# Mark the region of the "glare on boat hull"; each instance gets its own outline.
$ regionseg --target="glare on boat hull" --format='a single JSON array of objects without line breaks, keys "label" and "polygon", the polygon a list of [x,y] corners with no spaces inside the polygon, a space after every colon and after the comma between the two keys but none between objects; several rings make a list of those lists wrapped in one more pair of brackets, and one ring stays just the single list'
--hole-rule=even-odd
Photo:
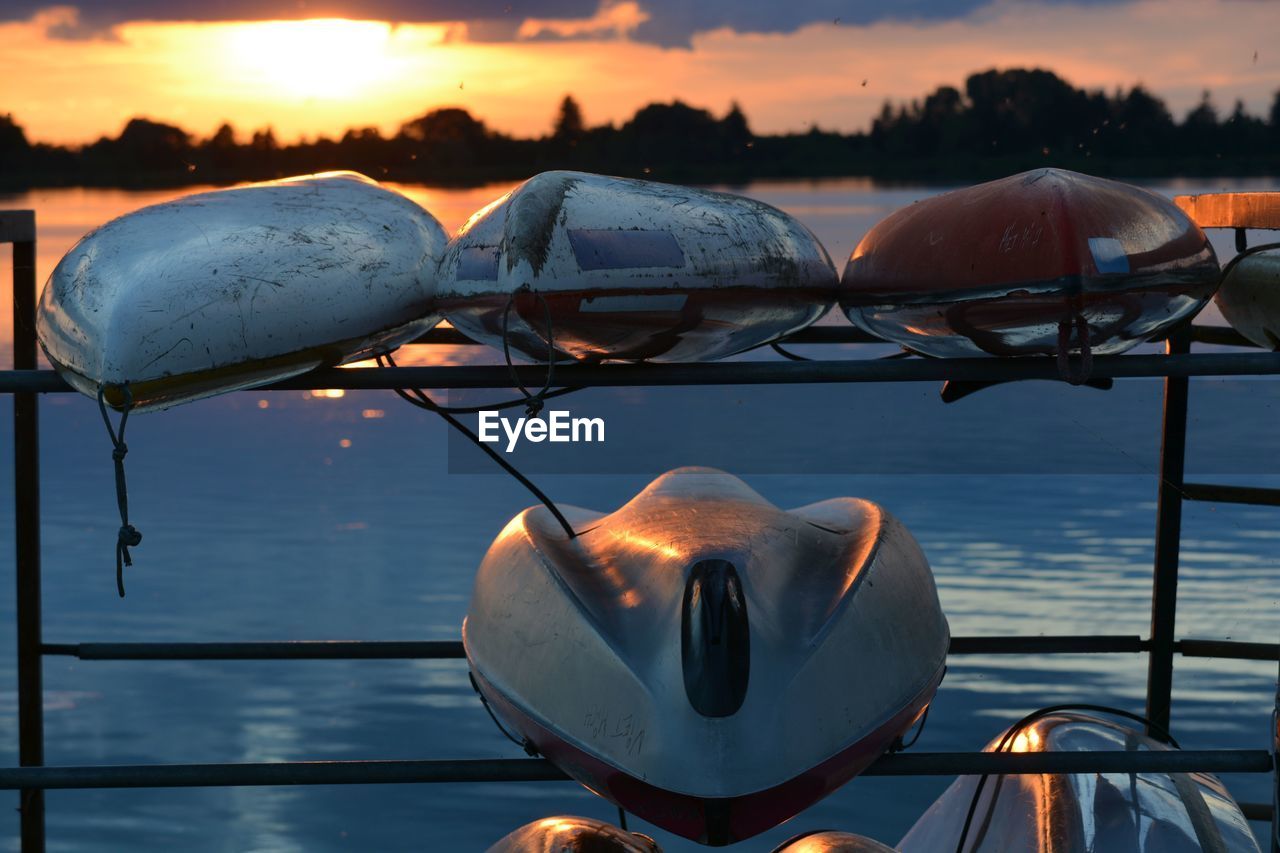
[{"label": "glare on boat hull", "polygon": [[473,216],[452,240],[441,266],[440,306],[448,320],[470,337],[501,348],[505,339],[512,351],[530,359],[701,361],[716,359],[775,340],[816,321],[834,304],[837,276],[828,254],[811,232],[795,219],[763,202],[707,190],[558,170],[535,176]]},{"label": "glare on boat hull", "polygon": [[[998,776],[987,778],[967,834],[963,830],[981,776],[962,776],[940,796],[897,846],[904,853],[955,852],[964,835],[963,853],[1241,853],[1258,853],[1259,849],[1247,821],[1221,782],[1211,774],[1109,773]],[[1081,713],[1056,713],[1033,722],[1009,738],[1005,748],[1016,752],[1085,751],[1147,751],[1172,749],[1128,725]],[[986,749],[992,752],[1003,738],[997,738]]]},{"label": "glare on boat hull", "polygon": [[871,229],[853,252],[843,273],[841,305],[852,322],[870,333],[934,357],[1035,355],[1087,349],[1093,354],[1118,353],[1161,334],[1199,311],[1215,291],[1219,272],[1215,255],[1203,231],[1168,199],[1135,186],[1058,169],[1040,169],[929,198],[897,211]]},{"label": "glare on boat hull", "polygon": [[567,507],[565,513],[578,535],[571,540],[544,507],[530,508],[512,520],[490,548],[478,572],[462,639],[478,688],[497,715],[553,762],[587,787],[655,825],[707,844],[729,844],[771,828],[833,791],[879,757],[926,709],[942,676],[949,636],[927,560],[907,530],[885,510],[869,501],[841,498],[782,512],[734,477],[711,469],[685,468],[664,475],[619,510],[608,515]]},{"label": "glare on boat hull", "polygon": [[126,383],[136,410],[161,408],[223,392],[264,384],[326,365],[336,365],[392,350],[438,322],[433,309],[436,269],[448,237],[436,220],[413,201],[355,173],[329,173],[191,195],[135,211],[105,224],[80,240],[55,268],[41,298],[36,329],[48,358],[72,386],[93,397],[105,385],[107,403],[122,405]]}]

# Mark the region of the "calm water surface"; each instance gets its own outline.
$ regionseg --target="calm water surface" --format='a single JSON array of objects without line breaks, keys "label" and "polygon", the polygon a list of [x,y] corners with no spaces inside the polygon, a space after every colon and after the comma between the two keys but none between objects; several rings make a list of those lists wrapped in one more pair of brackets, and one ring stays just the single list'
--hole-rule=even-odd
[{"label": "calm water surface", "polygon": [[[247,392],[140,417],[129,425],[132,517],[145,534],[123,601],[115,597],[112,550],[116,525],[109,446],[93,403],[77,395],[49,395],[42,404],[45,638],[48,642],[342,639],[397,640],[455,639],[467,605],[473,572],[492,538],[531,498],[500,474],[450,473],[444,425],[382,393]],[[1091,633],[1144,634],[1148,628],[1156,479],[1149,458],[1119,454],[1104,431],[1087,432],[1064,462],[1069,474],[984,473],[981,428],[962,473],[772,473],[746,476],[755,489],[783,507],[849,494],[878,500],[907,523],[929,554],[954,635]],[[49,658],[46,664],[47,762],[54,764],[515,757],[518,751],[497,732],[473,696],[460,661],[111,663]],[[525,821],[561,812],[611,818],[612,809],[571,783],[51,792],[47,803],[51,850],[479,850]],[[1280,629],[1279,509],[1191,503],[1185,510],[1178,632],[1182,636],[1274,642]],[[955,657],[918,748],[931,750],[976,749],[1028,709],[1066,701],[1102,702],[1142,710],[1144,656]],[[773,389],[696,422],[660,415],[680,412],[681,390],[646,392],[646,407],[672,447],[735,445],[758,459],[822,457],[830,445],[805,440],[809,426],[831,430],[864,418],[867,392],[855,386]],[[1177,661],[1173,730],[1188,748],[1265,747],[1276,667],[1262,662]],[[848,828],[893,844],[950,779],[859,779],[787,824],[736,849],[762,850],[803,829]],[[875,220],[939,188],[886,188],[850,181],[818,184],[761,184],[741,190],[799,215],[821,237],[839,264]],[[173,194],[76,189],[0,197],[0,206],[38,210],[40,281],[80,234],[114,216]],[[660,472],[640,464],[611,475],[539,475],[540,483],[561,502],[606,510],[617,507]],[[884,428],[867,442],[866,454],[912,456],[933,424],[927,406],[896,425],[894,411],[876,411]],[[12,630],[0,631],[0,765],[17,764]],[[460,191],[406,189],[452,229],[506,187]],[[1273,395],[1236,394],[1229,417],[1247,423],[1274,423]],[[404,358],[409,364],[493,359],[485,349],[418,349]],[[1267,779],[1241,776],[1226,780],[1241,800],[1267,800]],[[752,406],[782,410],[785,428],[751,429]],[[0,847],[17,850],[16,813],[0,808]],[[1159,185],[1169,193],[1266,184],[1216,181]],[[1131,418],[1154,437],[1160,414],[1155,396]],[[12,542],[11,494],[0,489],[0,530]],[[0,620],[13,624],[12,583],[0,583]],[[670,850],[700,849],[642,824]],[[1276,476],[1231,474],[1224,481],[1275,485]],[[1192,445],[1213,446],[1216,435],[1194,432]],[[8,306],[0,318],[8,361]],[[9,412],[0,410],[0,429],[9,441]],[[1017,420],[1005,407],[990,422]]]}]

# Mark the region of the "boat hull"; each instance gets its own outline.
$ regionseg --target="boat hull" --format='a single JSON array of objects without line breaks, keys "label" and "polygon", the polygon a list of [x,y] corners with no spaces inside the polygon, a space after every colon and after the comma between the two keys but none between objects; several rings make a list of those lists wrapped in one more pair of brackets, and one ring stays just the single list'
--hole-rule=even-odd
[{"label": "boat hull", "polygon": [[1225,319],[1242,335],[1259,346],[1269,350],[1280,350],[1280,248],[1259,252],[1243,258],[1232,266],[1223,279],[1215,300]]},{"label": "boat hull", "polygon": [[870,333],[930,356],[1055,355],[1061,350],[1118,353],[1159,335],[1199,311],[1217,288],[1217,259],[1203,231],[1170,201],[1140,188],[1057,169],[1044,169],[944,194],[900,210],[870,230],[852,254],[842,277],[841,305],[852,322]]},{"label": "boat hull", "polygon": [[[1172,853],[1258,853],[1258,845],[1243,814],[1220,781],[1210,774],[1103,773],[996,776],[987,779],[964,841],[963,853],[1130,853],[1134,851]],[[1172,749],[1126,725],[1081,713],[1057,713],[1030,724],[1009,741],[1014,752],[1077,751],[1140,751]],[[967,775],[951,785],[905,835],[896,848],[904,853],[930,853],[957,850],[980,777]],[[994,752],[1000,738],[986,748]]]},{"label": "boat hull", "polygon": [[551,172],[538,175],[479,212],[453,238],[441,266],[440,307],[449,321],[467,335],[501,349],[504,339],[512,350],[528,359],[703,361],[721,358],[781,338],[818,320],[834,304],[837,278],[829,257],[816,238],[794,218],[755,200],[705,190],[572,172]]},{"label": "boat hull", "polygon": [[487,853],[662,853],[653,840],[639,833],[633,833],[599,820],[573,816],[558,816],[532,822],[515,830],[488,848]]},{"label": "boat hull", "polygon": [[93,397],[103,387],[108,404],[123,405],[126,385],[135,410],[157,409],[232,390],[264,384],[318,367],[345,363],[389,351],[427,330],[440,319],[433,309],[436,269],[447,238],[438,221],[411,200],[353,173],[331,173],[192,195],[123,215],[87,235],[59,262],[42,294],[37,321],[38,337],[51,362],[75,388]]},{"label": "boat hull", "polygon": [[824,831],[803,834],[775,848],[774,853],[895,853],[894,849],[875,840],[851,833],[832,831]]},{"label": "boat hull", "polygon": [[708,844],[730,844],[776,825],[832,791],[874,761],[926,709],[942,676],[949,636],[928,563],[907,530],[881,508],[866,501],[840,498],[789,511],[778,510],[734,477],[708,469],[680,469],[662,476],[622,508],[608,515],[562,507],[577,536],[571,540],[542,507],[519,514],[493,543],[479,571],[462,638],[477,687],[496,714],[566,772],[597,793],[663,828]]},{"label": "boat hull", "polygon": [[919,719],[935,694],[944,672],[941,667],[923,691],[886,722],[828,759],[775,787],[738,796],[709,798],[660,788],[600,759],[530,715],[480,676],[476,676],[477,687],[497,713],[527,738],[539,752],[588,789],[634,815],[677,834],[710,846],[723,846],[756,836],[791,818],[844,785],[884,754],[898,736]]}]

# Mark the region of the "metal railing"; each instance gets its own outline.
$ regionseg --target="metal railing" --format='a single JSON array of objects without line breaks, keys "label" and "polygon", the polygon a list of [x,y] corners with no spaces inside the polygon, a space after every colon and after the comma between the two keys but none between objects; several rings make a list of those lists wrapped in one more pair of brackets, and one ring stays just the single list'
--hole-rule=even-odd
[{"label": "metal railing", "polygon": [[[36,369],[35,217],[32,211],[0,211],[0,243],[13,243],[14,370],[0,372],[0,392],[14,396],[14,420],[19,768],[0,768],[0,788],[20,790],[21,840],[24,853],[45,849],[45,789],[342,784],[435,783],[563,780],[565,774],[543,759],[297,762],[262,764],[204,764],[43,767],[42,659],[46,656],[71,656],[83,660],[321,660],[462,658],[459,641],[401,642],[322,641],[211,643],[43,643],[41,628],[38,394],[72,391],[54,371]],[[1280,353],[1189,353],[1191,341],[1247,347],[1248,343],[1230,329],[1188,327],[1169,338],[1165,355],[1098,356],[1092,363],[1095,377],[1165,377],[1150,635],[953,637],[950,654],[1148,654],[1147,715],[1156,726],[1169,727],[1174,656],[1280,661],[1280,644],[1175,638],[1175,623],[1182,501],[1200,500],[1280,506],[1280,490],[1184,482],[1189,376],[1280,375]],[[704,364],[565,366],[556,368],[557,384],[565,386],[647,386],[1043,379],[1058,378],[1052,359],[914,359],[787,362],[735,361]],[[882,756],[863,775],[927,775],[1104,772],[1200,772],[1273,773],[1280,791],[1275,742],[1265,749],[1064,753],[908,753]],[[322,369],[268,387],[274,389],[508,388],[512,377],[505,366]],[[787,344],[839,344],[879,342],[852,327],[818,327],[793,334]],[[474,343],[453,329],[437,329],[416,343],[469,346]],[[1249,819],[1276,821],[1271,805],[1242,803]],[[532,386],[542,382],[541,367],[518,367],[521,379]]]}]

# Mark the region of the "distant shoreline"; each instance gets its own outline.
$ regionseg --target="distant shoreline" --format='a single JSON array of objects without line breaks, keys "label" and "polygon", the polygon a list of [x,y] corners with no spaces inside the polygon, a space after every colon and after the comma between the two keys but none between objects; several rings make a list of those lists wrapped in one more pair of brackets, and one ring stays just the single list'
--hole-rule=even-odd
[{"label": "distant shoreline", "polygon": [[[1255,161],[1117,160],[1070,159],[995,158],[956,169],[956,163],[926,160],[897,162],[889,169],[841,172],[753,172],[748,169],[697,171],[676,166],[666,175],[663,169],[617,170],[606,174],[672,183],[708,186],[743,186],[755,183],[807,182],[820,183],[848,180],[866,180],[879,187],[957,184],[966,185],[1044,167],[1062,168],[1113,179],[1145,180],[1233,178],[1280,178],[1280,166],[1268,158]],[[224,187],[309,173],[294,171],[208,174],[196,171],[186,175],[104,174],[95,179],[85,175],[27,175],[13,181],[14,176],[0,174],[0,195],[42,189],[107,189],[143,191],[201,186]],[[381,181],[438,189],[473,189],[491,185],[521,182],[538,172],[482,171],[445,180],[425,179],[417,175],[386,172],[376,175],[337,161],[312,171],[354,170]]]},{"label": "distant shoreline", "polygon": [[318,138],[282,145],[266,127],[246,138],[225,123],[208,139],[198,139],[178,126],[140,117],[129,120],[119,135],[74,148],[31,142],[13,116],[0,114],[0,191],[69,186],[135,189],[234,184],[347,168],[375,179],[437,187],[471,187],[523,179],[545,170],[568,169],[675,183],[739,185],[761,180],[817,180],[864,177],[884,184],[978,182],[1050,165],[1101,176],[1142,179],[1280,176],[1280,90],[1267,117],[1248,115],[1240,102],[1223,118],[1208,96],[1178,122],[1161,100],[1139,86],[1110,93],[1078,89],[1048,70],[1014,68],[973,73],[961,89],[944,85],[918,100],[896,105],[886,102],[868,131],[844,134],[813,127],[804,132],[757,136],[736,103],[722,116],[677,101],[643,107],[625,124],[588,127],[574,98],[565,96],[546,136],[519,138],[494,131],[461,107],[436,108],[402,124],[395,136],[383,136],[377,128],[351,128],[339,139]]}]

